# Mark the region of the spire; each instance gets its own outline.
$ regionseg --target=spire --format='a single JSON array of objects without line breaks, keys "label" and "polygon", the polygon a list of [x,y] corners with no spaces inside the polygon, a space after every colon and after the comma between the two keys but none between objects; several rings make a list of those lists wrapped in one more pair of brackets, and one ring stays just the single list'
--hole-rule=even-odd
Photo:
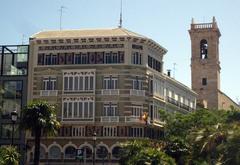
[{"label": "spire", "polygon": [[121,1],[120,11],[120,15],[119,26],[117,27],[122,28],[122,0]]}]

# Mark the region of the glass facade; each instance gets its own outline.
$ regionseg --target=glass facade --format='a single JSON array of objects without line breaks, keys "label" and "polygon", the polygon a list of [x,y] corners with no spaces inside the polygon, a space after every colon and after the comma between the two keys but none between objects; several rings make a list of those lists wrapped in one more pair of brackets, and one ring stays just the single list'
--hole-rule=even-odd
[{"label": "glass facade", "polygon": [[22,100],[23,86],[22,81],[3,81],[3,90],[4,92],[2,96],[2,117],[5,118],[7,117],[8,118],[10,117],[10,113],[14,110],[16,110],[18,113],[18,115],[20,115],[19,113],[21,108],[22,106]]},{"label": "glass facade", "polygon": [[18,45],[16,46],[2,46],[0,50],[0,67],[1,75],[27,75],[28,59],[28,46],[26,45]]},{"label": "glass facade", "polygon": [[[20,165],[24,164],[25,143],[24,136],[24,131],[20,130],[19,128],[20,110],[26,105],[27,101],[27,85],[28,63],[28,59],[29,45],[4,45],[0,47],[0,105],[0,145],[8,145],[13,143],[13,145],[17,145],[22,156],[20,161]],[[13,125],[11,118],[11,111],[17,110],[18,116],[16,123]],[[12,131],[14,127],[14,133]],[[13,134],[13,139],[11,138]]]}]

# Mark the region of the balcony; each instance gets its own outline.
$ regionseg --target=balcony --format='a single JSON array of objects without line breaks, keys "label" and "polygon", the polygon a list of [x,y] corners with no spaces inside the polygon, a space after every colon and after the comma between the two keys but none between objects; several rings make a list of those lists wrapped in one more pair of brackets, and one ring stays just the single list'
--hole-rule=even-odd
[{"label": "balcony", "polygon": [[58,91],[56,90],[40,90],[40,96],[57,96],[58,95]]},{"label": "balcony", "polygon": [[139,96],[145,96],[145,90],[141,90],[131,89],[130,91],[130,95]]},{"label": "balcony", "polygon": [[176,106],[181,108],[182,109],[189,111],[193,111],[195,109],[190,107],[191,106],[185,105],[185,104],[178,101],[170,97],[167,97],[167,101],[172,104]]},{"label": "balcony", "polygon": [[102,116],[100,119],[101,122],[119,122],[119,116]]},{"label": "balcony", "polygon": [[139,116],[125,116],[125,121],[126,123],[131,122],[140,123],[138,122],[143,122],[140,118]]},{"label": "balcony", "polygon": [[102,89],[101,92],[102,95],[119,95],[119,89]]}]

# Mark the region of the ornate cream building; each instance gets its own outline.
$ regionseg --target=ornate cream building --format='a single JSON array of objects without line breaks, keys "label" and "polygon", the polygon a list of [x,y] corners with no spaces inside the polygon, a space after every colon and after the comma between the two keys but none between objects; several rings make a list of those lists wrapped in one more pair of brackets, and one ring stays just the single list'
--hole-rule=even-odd
[{"label": "ornate cream building", "polygon": [[233,101],[233,100],[220,90],[220,70],[221,70],[219,58],[219,39],[221,34],[214,16],[211,23],[196,23],[192,20],[191,28],[189,32],[191,38],[192,54],[191,62],[192,84],[192,89],[198,93],[198,103],[203,105],[205,108],[216,109],[228,109],[232,106],[239,109],[239,105]]},{"label": "ornate cream building", "polygon": [[[195,110],[197,94],[189,88],[167,75],[163,74],[163,58],[167,50],[151,39],[122,28],[117,28],[113,29],[81,30],[45,31],[40,32],[30,37],[29,77],[28,100],[45,99],[52,103],[57,105],[58,113],[58,118],[61,122],[62,126],[57,137],[43,137],[41,140],[41,161],[50,164],[76,164],[75,158],[76,154],[75,149],[84,148],[85,163],[91,162],[94,151],[97,163],[103,161],[113,163],[117,161],[118,157],[120,142],[130,139],[141,138],[156,138],[163,136],[162,127],[162,123],[159,112],[160,109],[172,112],[188,113]],[[33,158],[33,139],[30,135],[26,142],[32,147],[28,153],[28,162],[31,162]],[[96,145],[93,145],[93,133],[96,132]],[[148,120],[145,122],[142,118],[144,114],[148,114]]]}]

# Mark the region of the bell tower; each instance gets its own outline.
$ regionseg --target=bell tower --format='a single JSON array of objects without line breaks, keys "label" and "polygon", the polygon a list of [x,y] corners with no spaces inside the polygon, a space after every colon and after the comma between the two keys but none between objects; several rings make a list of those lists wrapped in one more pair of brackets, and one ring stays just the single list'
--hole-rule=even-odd
[{"label": "bell tower", "polygon": [[220,73],[219,50],[219,39],[221,35],[217,25],[215,17],[213,17],[212,23],[195,23],[192,18],[191,28],[189,32],[191,40],[191,73],[192,89],[198,93],[198,103],[202,104],[207,103],[204,107],[211,108],[218,108],[218,99],[220,88]]}]

